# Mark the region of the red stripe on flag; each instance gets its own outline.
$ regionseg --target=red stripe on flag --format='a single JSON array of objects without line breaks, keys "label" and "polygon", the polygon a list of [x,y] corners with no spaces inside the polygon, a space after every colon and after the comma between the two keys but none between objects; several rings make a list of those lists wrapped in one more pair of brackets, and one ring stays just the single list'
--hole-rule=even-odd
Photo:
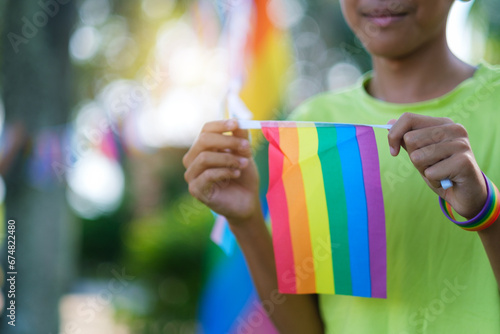
[{"label": "red stripe on flag", "polygon": [[273,243],[275,250],[275,257],[279,289],[283,293],[297,293],[296,286],[293,251],[289,223],[288,208],[285,190],[282,178],[284,155],[279,149],[279,128],[274,127],[272,128],[263,128],[263,134],[269,142],[269,175],[270,181],[267,196],[268,203],[274,203],[269,208],[271,217],[273,238]]}]

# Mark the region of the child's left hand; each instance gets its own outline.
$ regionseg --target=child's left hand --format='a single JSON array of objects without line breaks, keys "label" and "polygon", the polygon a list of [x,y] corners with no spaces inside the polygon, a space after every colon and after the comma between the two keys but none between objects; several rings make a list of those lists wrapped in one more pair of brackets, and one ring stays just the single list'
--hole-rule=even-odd
[{"label": "child's left hand", "polygon": [[[468,219],[472,218],[480,212],[486,201],[487,193],[486,185],[471,148],[467,132],[463,126],[454,122],[448,118],[441,118],[405,113],[396,121],[390,121],[393,125],[388,135],[390,149],[393,156],[398,156],[401,145],[409,155],[410,159],[430,188],[449,203],[462,216]],[[453,187],[445,190],[441,187],[440,180],[449,179],[453,182]]]}]

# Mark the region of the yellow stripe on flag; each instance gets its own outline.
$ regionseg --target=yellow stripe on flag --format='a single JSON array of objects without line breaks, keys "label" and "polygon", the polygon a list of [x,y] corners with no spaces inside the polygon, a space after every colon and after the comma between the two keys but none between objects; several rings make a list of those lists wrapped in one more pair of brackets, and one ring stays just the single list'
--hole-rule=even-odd
[{"label": "yellow stripe on flag", "polygon": [[332,256],[330,250],[331,245],[328,213],[321,162],[318,153],[318,136],[316,128],[298,128],[299,144],[299,162],[302,173],[305,191],[312,249],[316,276],[316,290],[325,293],[335,293]]},{"label": "yellow stripe on flag", "polygon": [[279,128],[280,138],[280,146],[285,156],[283,163],[283,183],[285,190],[289,213],[290,232],[294,256],[296,277],[296,285],[297,293],[314,293],[318,291],[316,285],[315,272],[310,233],[307,212],[304,206],[306,202],[304,183],[299,162],[300,158],[299,153],[299,140],[297,128]]}]

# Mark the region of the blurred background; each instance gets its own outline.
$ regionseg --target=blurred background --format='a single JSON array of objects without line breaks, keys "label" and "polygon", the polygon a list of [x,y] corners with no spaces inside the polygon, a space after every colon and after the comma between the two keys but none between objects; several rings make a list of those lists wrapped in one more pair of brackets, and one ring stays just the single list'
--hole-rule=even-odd
[{"label": "blurred background", "polygon": [[[240,251],[224,233],[223,223],[211,234],[216,217],[188,194],[181,159],[205,122],[226,117],[282,119],[300,103],[316,93],[340,89],[353,83],[372,66],[368,55],[344,23],[337,0],[1,0],[0,5],[0,203],[0,285],[2,283],[0,333],[124,333],[275,333],[259,304]],[[461,58],[475,65],[484,60],[494,64],[500,63],[500,2],[493,0],[455,2],[447,31],[452,50]],[[16,327],[9,326],[7,270],[7,219],[15,219]],[[253,135],[255,153],[262,173],[262,194],[266,193],[266,148],[258,133]]]}]

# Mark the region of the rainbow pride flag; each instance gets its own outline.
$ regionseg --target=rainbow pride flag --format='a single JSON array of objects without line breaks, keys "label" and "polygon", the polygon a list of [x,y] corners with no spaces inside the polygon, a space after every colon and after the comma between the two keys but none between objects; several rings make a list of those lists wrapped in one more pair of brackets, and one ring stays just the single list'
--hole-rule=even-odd
[{"label": "rainbow pride flag", "polygon": [[260,123],[265,138],[269,141],[269,186],[267,196],[271,219],[279,288],[280,292],[293,294],[316,293],[349,295],[367,297],[386,298],[386,250],[385,217],[377,147],[372,126],[303,122],[298,127],[296,122],[269,122]]}]

